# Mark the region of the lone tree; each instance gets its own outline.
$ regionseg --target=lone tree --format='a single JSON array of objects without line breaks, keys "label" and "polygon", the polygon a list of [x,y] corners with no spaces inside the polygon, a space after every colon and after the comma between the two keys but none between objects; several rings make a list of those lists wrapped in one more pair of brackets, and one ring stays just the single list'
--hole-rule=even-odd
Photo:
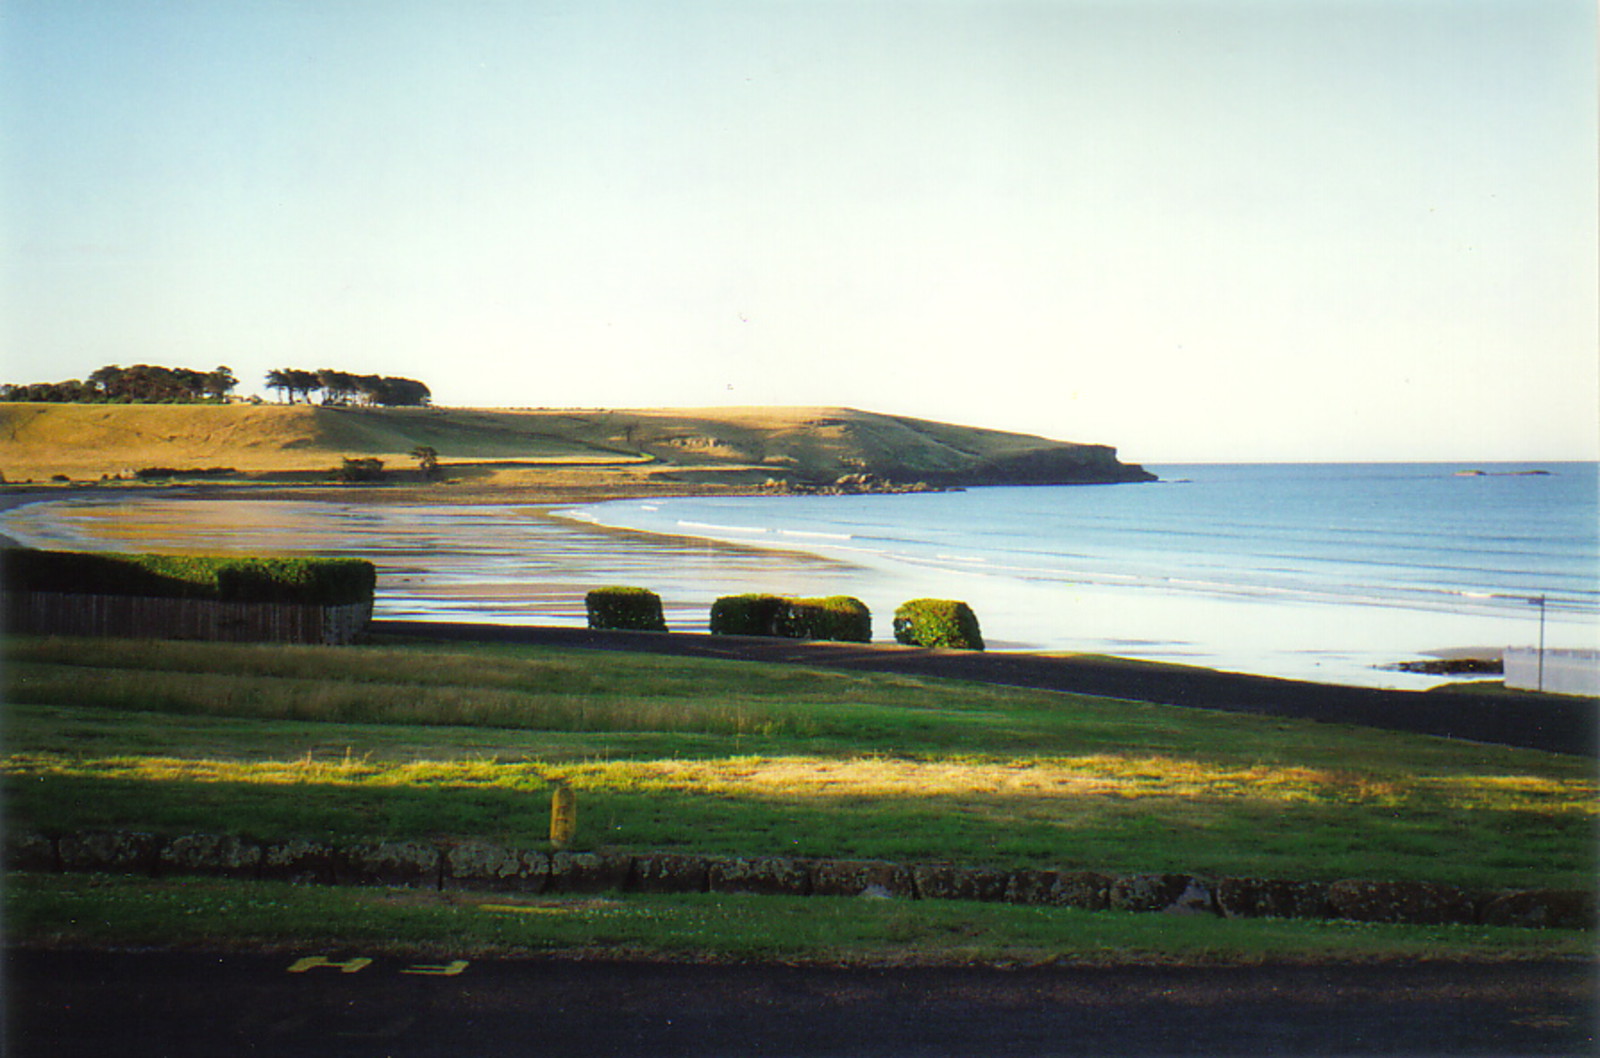
[{"label": "lone tree", "polygon": [[422,445],[413,449],[410,455],[419,461],[419,468],[424,480],[433,481],[438,475],[438,453],[432,446]]}]

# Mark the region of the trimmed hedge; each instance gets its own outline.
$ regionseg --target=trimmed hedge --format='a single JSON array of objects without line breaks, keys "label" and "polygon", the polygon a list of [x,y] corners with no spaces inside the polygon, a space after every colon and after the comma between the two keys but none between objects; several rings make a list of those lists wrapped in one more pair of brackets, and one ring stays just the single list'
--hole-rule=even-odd
[{"label": "trimmed hedge", "polygon": [[372,602],[377,575],[372,562],[356,559],[265,559],[218,556],[175,556],[6,549],[0,557],[0,585],[8,592],[84,594],[330,606]]},{"label": "trimmed hedge", "polygon": [[778,619],[778,635],[790,638],[866,643],[871,641],[871,611],[858,599],[846,596],[832,596],[819,598],[787,598]]},{"label": "trimmed hedge", "polygon": [[760,594],[720,597],[712,606],[710,624],[712,634],[748,635],[849,642],[871,642],[871,613],[860,600],[846,596],[814,598],[791,598]]},{"label": "trimmed hedge", "polygon": [[893,630],[896,641],[906,645],[976,650],[985,650],[978,619],[967,603],[956,600],[921,598],[907,601],[896,610],[893,621]]},{"label": "trimmed hedge", "polygon": [[664,632],[668,630],[664,619],[661,601],[656,593],[643,588],[620,586],[613,586],[588,591],[585,600],[589,628],[600,630],[626,630]]},{"label": "trimmed hedge", "polygon": [[776,636],[779,613],[786,602],[782,597],[768,594],[744,594],[717,598],[710,609],[710,630],[712,634],[759,636]]}]

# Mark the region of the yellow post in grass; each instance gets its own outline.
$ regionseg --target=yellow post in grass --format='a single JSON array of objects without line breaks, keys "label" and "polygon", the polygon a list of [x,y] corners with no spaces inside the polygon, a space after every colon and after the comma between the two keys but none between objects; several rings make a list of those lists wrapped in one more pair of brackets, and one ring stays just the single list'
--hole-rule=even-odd
[{"label": "yellow post in grass", "polygon": [[556,786],[552,796],[550,834],[550,839],[554,848],[558,850],[565,849],[571,842],[575,834],[577,823],[576,795],[570,787],[563,783]]}]

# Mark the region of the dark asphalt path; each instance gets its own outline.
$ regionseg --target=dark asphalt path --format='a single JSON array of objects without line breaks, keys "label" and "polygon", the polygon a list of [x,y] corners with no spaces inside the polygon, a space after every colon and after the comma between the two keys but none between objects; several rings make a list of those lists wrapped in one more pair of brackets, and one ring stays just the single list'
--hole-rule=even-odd
[{"label": "dark asphalt path", "polygon": [[266,1055],[324,1058],[505,1055],[602,1056],[966,1056],[1353,1055],[1462,1056],[1583,1055],[1592,1053],[1594,967],[1577,963],[1243,968],[841,969],[752,966],[729,967],[595,962],[378,959],[294,970],[302,955],[230,955],[9,951],[7,957],[8,1056],[90,1056],[125,1058]]},{"label": "dark asphalt path", "polygon": [[943,651],[884,645],[856,645],[686,633],[597,632],[584,629],[384,620],[371,623],[373,633],[445,640],[536,644],[578,649],[621,650],[687,656],[778,662],[828,668],[939,677],[1193,707],[1366,726],[1593,757],[1600,748],[1596,702],[1577,698],[1511,698],[1448,692],[1411,692],[1324,684],[1196,669],[1148,665],[1103,658],[998,652]]}]

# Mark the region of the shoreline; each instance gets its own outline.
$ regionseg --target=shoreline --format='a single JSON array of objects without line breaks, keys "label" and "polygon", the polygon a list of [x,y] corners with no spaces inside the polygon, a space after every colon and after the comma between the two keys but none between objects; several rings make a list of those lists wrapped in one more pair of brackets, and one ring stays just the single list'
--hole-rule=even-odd
[{"label": "shoreline", "polygon": [[[557,508],[622,499],[776,496],[763,490],[693,487],[646,489],[619,487],[475,488],[469,491],[437,486],[238,486],[234,485],[9,486],[0,491],[0,512],[47,501],[84,500],[113,505],[117,500],[187,501],[257,500],[386,510],[407,507],[508,507],[551,528],[517,537],[532,562],[512,574],[493,570],[496,545],[505,556],[518,554],[504,538],[490,543],[488,575],[479,575],[483,554],[435,549],[435,541],[456,531],[450,524],[417,527],[417,545],[427,556],[409,569],[401,558],[389,576],[385,619],[457,622],[502,621],[567,630],[583,622],[583,590],[606,577],[607,549],[584,541],[599,538],[630,542],[610,564],[618,578],[633,577],[636,570],[651,569],[677,585],[665,584],[673,627],[693,634],[714,596],[756,589],[781,594],[873,594],[853,589],[852,578],[879,578],[879,598],[869,601],[875,611],[892,606],[881,570],[842,558],[791,548],[605,525],[556,515]],[[1307,680],[1330,686],[1419,690],[1448,689],[1468,678],[1490,675],[1479,670],[1405,672],[1430,657],[1490,659],[1499,649],[1463,645],[1439,651],[1391,651],[1371,662],[1372,678],[1321,679],[1309,670],[1251,666],[1244,657],[1224,665],[1177,655],[1165,657],[1119,651],[1111,640],[1069,647],[1020,641],[996,628],[989,632],[991,649],[1038,656],[1082,652],[1238,675]],[[295,528],[268,523],[251,528],[267,537],[266,529],[294,532]],[[573,575],[587,565],[597,569],[591,577]],[[497,528],[527,529],[505,519]],[[313,523],[306,533],[327,531]]]}]

